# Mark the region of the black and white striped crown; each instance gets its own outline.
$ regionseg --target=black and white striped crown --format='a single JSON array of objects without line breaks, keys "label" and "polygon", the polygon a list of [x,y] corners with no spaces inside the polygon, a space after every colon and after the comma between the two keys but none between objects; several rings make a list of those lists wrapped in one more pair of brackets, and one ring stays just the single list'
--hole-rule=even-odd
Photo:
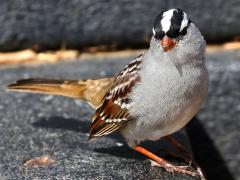
[{"label": "black and white striped crown", "polygon": [[179,9],[169,9],[171,10],[164,11],[159,14],[156,18],[153,24],[153,33],[156,38],[161,39],[166,35],[171,38],[176,38],[181,35],[185,35],[187,33],[187,29],[191,21],[187,15],[183,10]]}]

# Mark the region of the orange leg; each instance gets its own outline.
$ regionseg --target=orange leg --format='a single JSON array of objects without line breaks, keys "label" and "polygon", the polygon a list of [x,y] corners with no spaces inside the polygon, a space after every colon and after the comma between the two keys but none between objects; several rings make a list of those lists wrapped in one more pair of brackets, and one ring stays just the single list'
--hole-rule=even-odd
[{"label": "orange leg", "polygon": [[194,168],[196,168],[196,170],[201,179],[202,180],[206,179],[202,170],[198,164],[197,164],[193,158],[191,153],[187,150],[187,148],[173,137],[170,135],[165,137],[177,150],[180,154],[178,154],[170,153],[173,155],[184,159],[184,161],[190,164],[193,164]]},{"label": "orange leg", "polygon": [[178,141],[173,137],[170,135],[169,135],[165,137],[168,141],[180,151],[184,151],[187,152],[187,150],[185,146]]},{"label": "orange leg", "polygon": [[175,147],[179,154],[170,153],[170,155],[171,155],[182,158],[183,159],[185,159],[183,160],[191,165],[193,161],[193,159],[192,155],[187,149],[184,145],[179,142],[174,138],[171,135],[164,137]]},{"label": "orange leg", "polygon": [[197,173],[189,170],[186,169],[188,168],[181,166],[177,166],[172,164],[166,160],[152,153],[144,148],[140,146],[135,146],[134,149],[135,150],[142,154],[143,154],[154,161],[160,166],[166,169],[166,171],[171,172],[177,172],[193,176],[199,175]]}]

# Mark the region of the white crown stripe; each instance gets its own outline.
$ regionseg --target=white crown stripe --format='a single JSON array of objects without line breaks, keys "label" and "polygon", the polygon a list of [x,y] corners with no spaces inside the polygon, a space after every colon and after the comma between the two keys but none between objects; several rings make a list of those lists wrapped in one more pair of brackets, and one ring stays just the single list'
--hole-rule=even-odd
[{"label": "white crown stripe", "polygon": [[164,12],[162,18],[161,22],[162,30],[166,33],[168,31],[169,31],[171,24],[171,19],[175,10],[176,9],[171,9],[171,10]]},{"label": "white crown stripe", "polygon": [[184,11],[183,19],[181,23],[180,32],[186,27],[187,27],[188,23],[188,21],[189,21],[186,13]]}]

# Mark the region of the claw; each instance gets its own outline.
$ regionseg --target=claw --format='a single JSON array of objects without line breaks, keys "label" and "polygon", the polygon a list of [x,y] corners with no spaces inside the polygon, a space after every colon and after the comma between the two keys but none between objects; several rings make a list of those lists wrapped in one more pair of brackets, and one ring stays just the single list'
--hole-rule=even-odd
[{"label": "claw", "polygon": [[175,147],[178,152],[178,154],[174,153],[169,153],[170,155],[174,155],[173,156],[182,158],[185,162],[189,163],[189,166],[191,166],[196,169],[196,171],[201,180],[206,180],[206,179],[202,170],[199,165],[195,162],[191,154],[184,145],[183,145],[171,136],[166,136],[166,139]]},{"label": "claw", "polygon": [[183,174],[192,175],[190,176],[195,176],[199,175],[195,172],[190,170],[188,170],[188,167],[178,166],[174,165],[160,157],[159,157],[152,153],[142,147],[138,146],[137,147],[136,145],[134,149],[139,152],[145,155],[153,160],[154,162],[151,161],[151,165],[154,166],[162,167],[165,168],[166,171],[171,172],[178,172]]}]

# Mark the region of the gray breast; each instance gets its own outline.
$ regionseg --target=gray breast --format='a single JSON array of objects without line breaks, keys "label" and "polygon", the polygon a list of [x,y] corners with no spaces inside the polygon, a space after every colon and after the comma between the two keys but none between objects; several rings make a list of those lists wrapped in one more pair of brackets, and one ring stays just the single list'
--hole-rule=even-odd
[{"label": "gray breast", "polygon": [[[141,82],[132,92],[134,106],[130,110],[130,114],[137,118],[129,124],[136,137],[146,136],[145,132],[152,132],[147,136],[162,136],[176,131],[186,124],[198,110],[203,100],[207,93],[207,81],[204,67],[198,67],[194,68],[186,65],[187,66],[182,67],[182,73],[180,74],[177,68],[169,61],[153,61],[147,64],[141,71]],[[153,139],[156,137],[149,137],[149,139]]]}]

